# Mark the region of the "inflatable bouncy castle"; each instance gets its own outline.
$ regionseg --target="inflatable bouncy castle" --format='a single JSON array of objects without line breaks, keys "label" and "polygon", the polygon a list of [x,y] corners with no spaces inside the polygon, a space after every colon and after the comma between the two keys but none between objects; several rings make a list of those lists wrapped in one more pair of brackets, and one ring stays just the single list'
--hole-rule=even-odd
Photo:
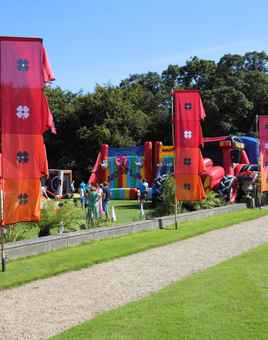
[{"label": "inflatable bouncy castle", "polygon": [[[106,181],[110,183],[112,198],[117,199],[135,199],[137,195],[137,189],[144,178],[151,188],[154,183],[163,183],[160,178],[169,174],[174,175],[176,182],[176,200],[181,201],[199,201],[205,198],[207,191],[213,190],[219,193],[226,201],[233,202],[242,197],[252,198],[258,181],[259,171],[258,163],[259,155],[259,149],[258,140],[251,137],[229,136],[204,138],[202,134],[201,122],[206,116],[199,91],[195,90],[174,90],[172,94],[172,103],[173,146],[163,146],[161,142],[145,142],[144,146],[128,148],[111,148],[107,145],[102,145],[101,149],[89,180],[90,184],[102,183]],[[156,190],[154,185],[151,195],[154,200],[155,193],[159,195],[160,190]]]},{"label": "inflatable bouncy castle", "polygon": [[91,174],[89,181],[90,185],[95,185],[97,183],[109,182],[112,199],[137,199],[137,188],[139,188],[141,182],[144,178],[149,184],[149,188],[152,185],[154,177],[152,164],[152,142],[145,142],[143,146],[123,148],[125,147],[116,148],[110,147],[106,144],[103,144],[97,158],[97,160]]},{"label": "inflatable bouncy castle", "polygon": [[[155,179],[160,178],[165,175],[174,173],[174,164],[175,150],[174,146],[166,146],[158,141],[156,142],[145,142],[144,146],[124,148],[116,148],[110,147],[106,144],[102,145],[89,180],[90,184],[102,183],[106,181],[110,184],[112,199],[137,199],[137,190],[143,178],[147,180],[151,188],[153,186]],[[221,137],[211,137],[203,139],[203,147],[200,149],[203,157],[203,171],[201,175],[202,181],[205,191],[213,190],[220,191],[229,201],[235,201],[237,196],[237,190],[230,190],[232,185],[236,188],[237,178],[244,178],[248,176],[249,167],[251,167],[258,163],[259,155],[259,139],[246,136],[223,136]]]}]

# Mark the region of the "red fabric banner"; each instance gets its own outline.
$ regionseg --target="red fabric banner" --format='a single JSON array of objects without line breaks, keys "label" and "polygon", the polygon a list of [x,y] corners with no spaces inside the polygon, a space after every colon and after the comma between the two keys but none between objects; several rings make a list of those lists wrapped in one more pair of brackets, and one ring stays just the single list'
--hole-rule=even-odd
[{"label": "red fabric banner", "polygon": [[177,90],[174,92],[175,110],[175,119],[178,118],[182,120],[192,120],[199,121],[204,119],[206,115],[205,112],[201,99],[200,94],[198,90]]},{"label": "red fabric banner", "polygon": [[34,134],[32,135],[43,134],[43,133],[54,126],[52,114],[49,109],[47,100],[41,89],[14,88],[8,87],[2,87],[1,92],[1,101],[0,105],[1,113],[1,126],[4,133]]},{"label": "red fabric banner", "polygon": [[43,92],[44,84],[54,79],[54,75],[49,64],[45,49],[42,44],[42,40],[38,38],[20,38],[0,37],[0,103],[2,146],[2,185],[4,192],[4,215],[3,224],[11,224],[23,221],[40,221],[40,176],[48,176],[48,165],[45,147],[42,134],[48,129],[55,130],[52,115],[49,109],[47,100]]},{"label": "red fabric banner", "polygon": [[187,147],[198,148],[203,143],[202,132],[199,121],[189,120],[176,119],[176,125],[175,132],[176,144],[178,147],[187,148]]},{"label": "red fabric banner", "polygon": [[203,159],[199,147],[203,142],[202,130],[201,127],[200,120],[206,116],[200,96],[199,91],[186,91],[176,90],[173,94],[175,114],[174,120],[175,126],[175,167],[176,189],[176,194],[177,200],[184,201],[193,201],[205,199],[205,194],[201,179],[199,175],[203,170]]},{"label": "red fabric banner", "polygon": [[259,116],[259,136],[261,141],[264,142],[268,142],[268,116]]},{"label": "red fabric banner", "polygon": [[5,86],[17,88],[30,88],[39,89],[44,87],[45,82],[50,81],[54,79],[54,75],[51,69],[44,49],[42,45],[42,41],[38,39],[30,41],[26,40],[5,40],[4,38],[0,38],[0,57],[1,63],[0,67],[1,71],[1,79],[0,77],[1,86]]}]

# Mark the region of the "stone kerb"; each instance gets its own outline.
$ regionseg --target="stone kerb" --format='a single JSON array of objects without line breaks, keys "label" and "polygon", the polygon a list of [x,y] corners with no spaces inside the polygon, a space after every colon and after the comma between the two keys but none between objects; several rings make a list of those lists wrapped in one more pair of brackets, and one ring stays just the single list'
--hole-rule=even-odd
[{"label": "stone kerb", "polygon": [[[78,245],[86,241],[117,237],[128,234],[144,230],[156,229],[168,226],[174,223],[175,219],[174,215],[134,222],[128,224],[124,224],[116,226],[96,228],[92,229],[44,237],[32,240],[26,240],[5,244],[5,253],[9,259],[13,259],[21,257],[25,257],[35,255],[73,246]],[[225,213],[238,210],[246,207],[245,203],[232,205],[187,213],[178,214],[177,219],[178,223],[183,221],[196,219]]]}]

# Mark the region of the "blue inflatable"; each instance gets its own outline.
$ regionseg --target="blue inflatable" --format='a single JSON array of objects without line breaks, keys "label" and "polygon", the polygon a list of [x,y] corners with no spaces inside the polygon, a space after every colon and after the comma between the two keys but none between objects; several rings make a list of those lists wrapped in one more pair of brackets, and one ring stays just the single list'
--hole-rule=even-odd
[{"label": "blue inflatable", "polygon": [[258,163],[259,155],[259,139],[253,137],[245,136],[239,136],[239,138],[245,145],[245,149],[249,158],[251,164],[256,164]]}]

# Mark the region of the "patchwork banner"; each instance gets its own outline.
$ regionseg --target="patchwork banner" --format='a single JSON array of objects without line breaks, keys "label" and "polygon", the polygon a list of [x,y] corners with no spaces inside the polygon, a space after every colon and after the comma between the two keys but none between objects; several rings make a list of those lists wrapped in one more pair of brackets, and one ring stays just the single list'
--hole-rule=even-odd
[{"label": "patchwork banner", "polygon": [[33,38],[0,37],[0,112],[1,120],[2,174],[3,205],[4,209],[2,222],[4,225],[16,223],[22,221],[40,221],[40,177],[48,175],[48,165],[43,137],[43,133],[49,129],[54,130],[53,118],[48,106],[47,100],[43,92],[45,84],[54,79],[54,75],[50,67],[45,50],[42,44],[42,39]]},{"label": "patchwork banner", "polygon": [[205,118],[205,111],[200,96],[199,91],[187,91],[177,90],[173,92],[174,106],[175,143],[175,168],[176,190],[176,199],[182,201],[198,201],[205,198],[205,193],[201,179],[199,175],[203,170],[203,159],[199,148],[203,141],[202,131],[201,127],[200,120]]},{"label": "patchwork banner", "polygon": [[261,192],[268,191],[268,116],[262,116],[264,115],[260,116],[259,117],[259,127],[260,147],[260,161],[261,181]]}]

